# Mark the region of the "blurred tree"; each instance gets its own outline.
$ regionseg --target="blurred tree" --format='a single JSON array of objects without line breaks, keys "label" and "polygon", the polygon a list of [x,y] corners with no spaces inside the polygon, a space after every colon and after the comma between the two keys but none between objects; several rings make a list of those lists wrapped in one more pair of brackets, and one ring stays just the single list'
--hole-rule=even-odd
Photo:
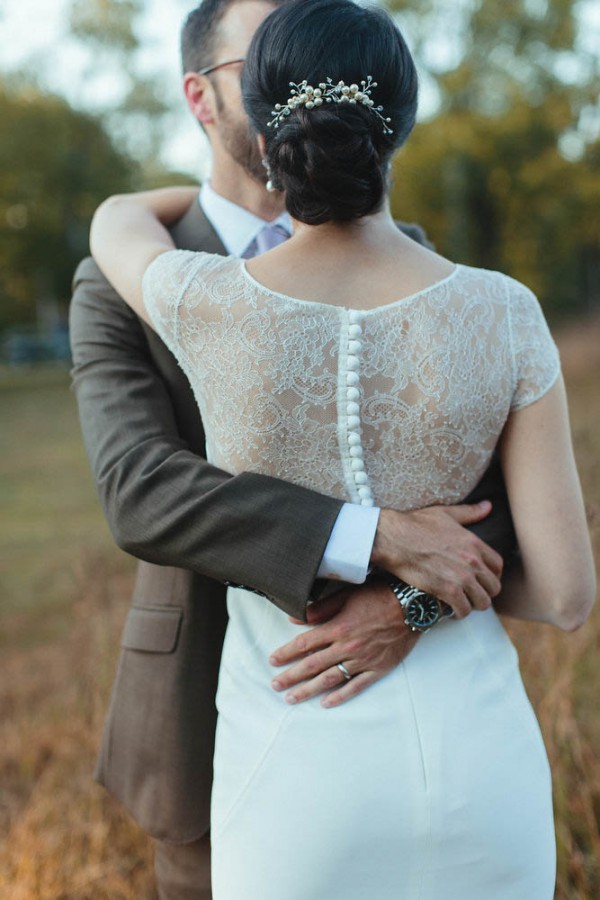
[{"label": "blurred tree", "polygon": [[70,23],[72,32],[75,36],[92,42],[100,49],[108,48],[111,54],[119,54],[127,61],[131,53],[139,48],[139,43],[134,30],[135,22],[145,8],[142,0],[73,0],[70,13]]},{"label": "blurred tree", "polygon": [[101,115],[110,131],[126,149],[151,171],[161,167],[157,162],[167,128],[172,106],[160,72],[142,73],[138,64],[141,45],[137,31],[139,20],[145,10],[144,0],[71,0],[69,20],[71,34],[91,51],[86,71],[86,84],[82,85],[83,102],[77,105],[88,107],[95,80],[111,73],[118,90],[111,92],[100,101],[96,95],[94,104],[97,114]]},{"label": "blurred tree", "polygon": [[70,283],[76,264],[87,253],[89,223],[95,207],[109,194],[139,186],[139,168],[124,154],[116,149],[102,125],[92,117],[75,111],[61,98],[43,94],[34,86],[0,85],[0,120],[2,124],[2,140],[0,144],[0,329],[15,322],[34,322],[38,311],[45,303],[66,302],[70,295]]},{"label": "blurred tree", "polygon": [[[577,307],[597,305],[600,298],[600,219],[597,214],[600,197],[600,147],[597,105],[599,58],[579,45],[576,0],[510,0],[505,4],[481,0],[453,7],[454,18],[438,0],[428,0],[426,17],[418,19],[418,0],[393,0],[389,5],[399,10],[416,36],[415,44],[421,62],[436,78],[440,106],[434,118],[418,127],[397,161],[393,201],[396,214],[416,219],[427,227],[441,252],[466,263],[504,270],[527,283],[542,297],[549,312],[568,311]],[[453,66],[446,70],[436,64],[445,54],[436,51],[443,33],[461,47]]]}]

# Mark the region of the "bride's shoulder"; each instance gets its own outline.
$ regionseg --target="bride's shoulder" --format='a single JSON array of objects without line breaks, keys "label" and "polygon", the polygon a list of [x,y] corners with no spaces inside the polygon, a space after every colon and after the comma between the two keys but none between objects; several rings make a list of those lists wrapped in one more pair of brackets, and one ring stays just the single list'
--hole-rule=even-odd
[{"label": "bride's shoulder", "polygon": [[469,288],[476,297],[481,295],[482,291],[488,296],[494,299],[508,310],[520,308],[537,307],[539,303],[537,296],[528,286],[514,278],[500,271],[460,264],[460,269],[462,276],[462,290]]},{"label": "bride's shoulder", "polygon": [[204,300],[216,297],[227,297],[234,293],[231,289],[239,272],[239,259],[198,251],[176,249],[161,253],[152,261],[145,271],[142,282],[142,290],[145,306],[151,315],[153,310],[162,315],[176,310],[178,316],[183,314],[186,309],[197,309],[205,305]]},{"label": "bride's shoulder", "polygon": [[181,249],[175,249],[159,254],[148,267],[145,274],[145,280],[153,280],[157,279],[174,281],[186,279],[195,275],[208,276],[214,273],[226,273],[240,267],[238,261],[232,257],[207,252]]},{"label": "bride's shoulder", "polygon": [[201,303],[206,298],[230,296],[239,277],[239,262],[237,258],[199,251],[175,249],[161,253],[148,267],[144,273],[142,285],[143,295],[147,306],[154,301],[162,306],[166,303],[174,303],[178,306]]},{"label": "bride's shoulder", "polygon": [[560,367],[558,351],[538,296],[528,286],[514,278],[501,272],[463,266],[467,278],[472,279],[473,290],[468,292],[472,300],[490,301],[496,312],[496,321],[501,327],[497,329],[490,329],[490,334],[496,341],[503,335],[512,352],[517,365],[530,371],[549,375],[549,384],[555,379]]},{"label": "bride's shoulder", "polygon": [[510,277],[499,271],[460,263],[457,268],[462,276],[463,284],[470,283],[474,286],[481,284],[493,285],[506,288],[508,282],[514,281]]}]

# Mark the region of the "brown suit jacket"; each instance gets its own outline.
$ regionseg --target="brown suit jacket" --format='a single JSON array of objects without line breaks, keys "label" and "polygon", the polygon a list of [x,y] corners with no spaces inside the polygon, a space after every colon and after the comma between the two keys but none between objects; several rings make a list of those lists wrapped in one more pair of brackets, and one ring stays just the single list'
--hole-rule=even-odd
[{"label": "brown suit jacket", "polygon": [[[131,608],[124,629],[120,658],[97,767],[96,778],[125,805],[145,831],[159,839],[180,843],[195,840],[208,829],[216,712],[215,697],[221,649],[227,620],[224,579],[253,587],[290,614],[304,619],[307,602],[321,590],[315,576],[342,502],[270,477],[247,472],[234,477],[206,463],[203,427],[191,389],[177,362],[154,332],[136,317],[108,283],[91,259],[83,260],[75,275],[70,320],[74,367],[72,373],[84,439],[104,511],[118,546],[140,559]],[[503,485],[496,467],[480,487],[480,494],[496,501],[495,513],[477,531],[503,553],[512,547],[513,538]],[[224,253],[224,247],[196,203],[172,231],[179,248]]]}]

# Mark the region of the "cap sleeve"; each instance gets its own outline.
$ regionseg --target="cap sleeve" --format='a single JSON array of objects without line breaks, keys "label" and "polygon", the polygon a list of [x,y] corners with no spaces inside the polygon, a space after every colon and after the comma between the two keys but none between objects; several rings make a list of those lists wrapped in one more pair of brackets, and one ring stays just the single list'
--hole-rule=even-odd
[{"label": "cap sleeve", "polygon": [[555,383],[560,373],[560,361],[557,347],[552,337],[539,302],[535,295],[523,285],[510,279],[508,304],[511,335],[513,366],[513,390],[511,409],[519,409],[531,404],[546,394]]},{"label": "cap sleeve", "polygon": [[152,326],[187,372],[195,354],[201,350],[203,326],[203,313],[207,296],[210,292],[215,273],[220,272],[224,264],[224,258],[218,255],[186,250],[173,250],[161,254],[149,265],[144,274],[142,284],[143,301]]},{"label": "cap sleeve", "polygon": [[177,338],[182,311],[198,265],[201,254],[190,251],[173,250],[160,254],[148,267],[143,275],[142,288],[143,300],[153,328],[172,350]]}]

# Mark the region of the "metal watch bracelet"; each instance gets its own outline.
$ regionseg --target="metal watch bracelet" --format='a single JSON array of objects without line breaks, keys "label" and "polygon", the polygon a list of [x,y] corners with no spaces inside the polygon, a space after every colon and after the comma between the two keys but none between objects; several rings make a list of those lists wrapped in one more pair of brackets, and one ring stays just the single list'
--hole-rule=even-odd
[{"label": "metal watch bracelet", "polygon": [[396,578],[388,573],[384,573],[386,582],[399,602],[404,612],[405,624],[414,632],[424,633],[429,630],[442,619],[453,615],[452,608],[435,596]]}]

